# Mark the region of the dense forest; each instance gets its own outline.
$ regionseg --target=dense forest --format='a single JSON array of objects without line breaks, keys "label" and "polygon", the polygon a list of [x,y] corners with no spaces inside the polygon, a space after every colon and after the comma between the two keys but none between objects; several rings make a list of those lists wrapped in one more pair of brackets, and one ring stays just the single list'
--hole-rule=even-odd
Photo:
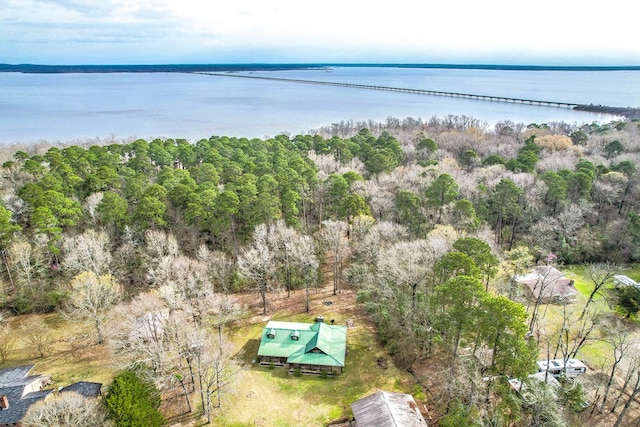
[{"label": "dense forest", "polygon": [[[15,315],[62,310],[92,321],[96,341],[111,340],[115,352],[126,353],[131,360],[145,360],[153,373],[174,372],[180,364],[125,344],[132,331],[104,331],[105,312],[124,305],[141,317],[162,306],[180,314],[197,330],[205,317],[216,319],[222,355],[224,325],[232,321],[239,310],[231,298],[235,292],[254,291],[261,296],[261,310],[268,313],[270,292],[314,288],[330,270],[335,293],[350,285],[377,326],[379,336],[399,366],[410,369],[415,363],[443,353],[457,368],[470,362],[460,354],[489,355],[482,368],[473,369],[479,376],[498,375],[521,378],[534,370],[541,342],[526,337],[539,331],[540,314],[528,305],[512,277],[540,264],[620,265],[639,261],[640,225],[640,122],[616,121],[605,124],[529,124],[500,122],[494,128],[465,115],[425,120],[389,118],[386,122],[341,122],[305,135],[280,135],[265,140],[217,136],[192,142],[178,138],[70,145],[33,144],[7,155],[0,172],[0,247],[2,258],[0,309]],[[459,379],[439,397],[447,408],[440,425],[515,425],[547,420],[550,425],[565,425],[554,403],[520,412],[497,385],[490,395],[470,386],[476,379]],[[214,385],[201,391],[203,410],[211,417],[211,397],[221,389],[221,368],[209,379]],[[577,349],[568,344],[581,338],[559,335],[560,356],[576,355]],[[640,298],[630,296],[638,305],[620,304],[630,318],[640,307]],[[102,291],[100,302],[87,307],[94,289]],[[590,299],[579,319],[591,319]],[[149,312],[149,292],[154,290],[153,310]]]}]

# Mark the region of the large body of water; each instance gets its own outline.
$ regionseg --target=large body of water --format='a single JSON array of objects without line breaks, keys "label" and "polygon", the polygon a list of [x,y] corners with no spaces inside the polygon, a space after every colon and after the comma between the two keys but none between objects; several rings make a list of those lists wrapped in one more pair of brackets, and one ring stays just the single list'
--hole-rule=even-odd
[{"label": "large body of water", "polygon": [[[150,139],[157,137],[183,138],[195,140],[216,135],[264,138],[284,132],[294,135],[344,120],[369,120],[384,121],[387,117],[428,119],[434,116],[465,115],[493,124],[506,120],[528,124],[561,121],[572,123],[607,122],[615,117],[566,109],[330,86],[324,86],[268,80],[236,78],[184,73],[86,73],[40,74],[0,73],[0,144],[45,140],[53,142],[113,138],[117,140],[132,137]],[[241,72],[246,75],[361,84],[574,103],[629,107],[640,107],[640,70],[615,71],[499,70],[368,67],[332,67],[327,69]]]}]

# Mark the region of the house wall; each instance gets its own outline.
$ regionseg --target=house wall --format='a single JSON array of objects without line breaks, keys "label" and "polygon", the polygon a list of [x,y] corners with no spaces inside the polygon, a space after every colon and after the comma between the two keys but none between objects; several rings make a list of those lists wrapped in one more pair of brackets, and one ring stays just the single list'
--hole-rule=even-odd
[{"label": "house wall", "polygon": [[284,366],[288,363],[285,357],[260,356],[259,359],[259,364],[263,366],[269,366],[272,364],[275,366]]},{"label": "house wall", "polygon": [[335,375],[342,374],[342,367],[336,366],[310,365],[312,364],[299,364],[291,363],[289,366],[289,371],[293,372],[299,368],[303,374],[316,374],[318,375],[324,372],[331,375]]},{"label": "house wall", "polygon": [[40,378],[36,378],[36,379],[27,385],[25,387],[22,396],[24,396],[29,393],[34,392],[40,391],[43,389],[42,384],[42,379]]}]

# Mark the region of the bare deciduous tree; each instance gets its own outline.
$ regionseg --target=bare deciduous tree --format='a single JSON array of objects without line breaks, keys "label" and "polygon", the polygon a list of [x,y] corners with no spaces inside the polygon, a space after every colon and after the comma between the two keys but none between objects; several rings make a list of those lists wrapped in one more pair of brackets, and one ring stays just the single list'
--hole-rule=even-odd
[{"label": "bare deciduous tree", "polygon": [[234,296],[220,293],[215,293],[211,301],[211,318],[213,325],[217,328],[219,345],[222,345],[222,337],[223,339],[222,331],[224,326],[228,323],[238,318],[241,313],[241,308],[237,300]]},{"label": "bare deciduous tree", "polygon": [[607,262],[608,263],[593,263],[587,264],[587,271],[590,279],[594,286],[589,295],[579,319],[582,319],[595,296],[601,292],[606,284],[610,282],[616,274],[620,271],[620,267],[615,264]]},{"label": "bare deciduous tree", "polygon": [[[364,217],[360,217],[355,219],[351,229],[351,242],[354,258],[358,261],[367,264],[376,264],[378,260],[380,250],[384,247],[405,239],[408,235],[408,231],[406,227],[387,221],[371,223]],[[373,218],[369,220],[373,222]]]},{"label": "bare deciduous tree", "polygon": [[87,271],[93,272],[98,276],[109,273],[112,259],[109,238],[105,232],[90,229],[81,234],[76,236],[64,238],[62,246],[63,250],[62,263],[63,269],[68,270],[73,275]]},{"label": "bare deciduous tree", "polygon": [[106,415],[100,400],[96,398],[88,398],[74,392],[63,392],[53,398],[42,400],[33,405],[28,409],[21,422],[24,427],[83,427],[110,426],[113,424],[106,419]]},{"label": "bare deciduous tree", "polygon": [[[211,400],[215,395],[220,407],[220,397],[234,370],[230,360],[230,352],[222,334],[214,340],[201,325],[195,321],[189,311],[178,308],[170,311],[162,299],[148,293],[136,297],[131,303],[119,306],[113,320],[113,335],[110,340],[113,349],[122,360],[123,366],[130,366],[141,363],[151,366],[155,381],[164,390],[179,388],[186,404],[188,413],[193,410],[192,396],[199,396],[202,413],[211,419]],[[236,312],[237,306],[229,295],[215,294],[225,300],[219,300],[223,308],[218,307],[220,311],[220,317],[216,320],[221,325]]]},{"label": "bare deciduous tree", "polygon": [[274,261],[277,265],[276,272],[280,281],[284,282],[288,298],[292,289],[296,285],[300,285],[301,280],[304,284],[306,296],[305,305],[305,311],[308,311],[308,307],[309,287],[315,284],[317,276],[317,270],[319,263],[316,256],[314,243],[310,236],[302,235],[298,230],[288,226],[281,220],[268,227],[267,242],[274,258]]},{"label": "bare deciduous tree", "polygon": [[45,263],[41,252],[38,247],[33,247],[30,242],[17,241],[12,243],[8,250],[8,259],[12,269],[15,274],[15,281],[22,291],[28,290],[29,295],[35,299],[37,292],[37,278],[43,271]]},{"label": "bare deciduous tree", "polygon": [[296,254],[297,254],[298,259],[302,276],[305,283],[305,312],[309,312],[309,291],[311,285],[316,285],[318,280],[317,273],[319,262],[316,256],[314,243],[310,236],[302,236],[298,243]]},{"label": "bare deciduous tree", "polygon": [[202,410],[207,419],[207,423],[211,423],[212,411],[212,401],[215,397],[216,402],[215,407],[221,407],[223,390],[229,383],[236,370],[231,363],[230,356],[231,353],[229,345],[224,341],[221,346],[213,346],[210,337],[206,334],[202,334],[202,340],[199,345],[190,347],[185,357],[190,360],[197,377],[197,387],[200,397]]},{"label": "bare deciduous tree", "polygon": [[635,400],[640,393],[640,370],[635,370],[636,379],[633,388],[630,393],[621,412],[620,413],[613,427],[620,427],[631,405]]},{"label": "bare deciduous tree", "polygon": [[210,301],[213,294],[213,287],[209,279],[206,265],[202,262],[180,255],[175,257],[167,256],[161,260],[162,268],[157,270],[149,270],[149,276],[154,276],[158,283],[162,283],[159,289],[160,294],[172,310],[182,309],[190,313],[194,320],[199,323],[202,321],[203,317],[209,310]]},{"label": "bare deciduous tree", "polygon": [[614,382],[614,378],[622,360],[629,352],[633,347],[631,340],[631,334],[627,327],[618,322],[617,322],[608,328],[608,334],[603,340],[611,346],[613,358],[610,374],[606,383],[602,400],[599,410],[599,413],[603,413],[611,388]]},{"label": "bare deciduous tree", "polygon": [[218,286],[218,290],[226,293],[230,292],[233,282],[235,270],[235,263],[232,258],[223,252],[217,251],[210,251],[205,245],[201,245],[198,250],[197,257],[198,260],[206,264],[210,277],[212,278],[214,287]]},{"label": "bare deciduous tree", "polygon": [[83,209],[88,215],[91,220],[95,222],[97,219],[97,208],[103,198],[104,194],[103,192],[97,192],[91,194],[85,198],[83,205]]},{"label": "bare deciduous tree", "polygon": [[145,235],[145,239],[148,255],[152,258],[158,258],[166,256],[176,256],[180,254],[178,243],[175,237],[171,234],[167,234],[163,231],[153,230],[148,230]]},{"label": "bare deciduous tree", "polygon": [[126,369],[138,363],[149,366],[154,374],[158,376],[163,372],[167,363],[165,351],[166,345],[166,338],[165,333],[169,316],[169,310],[161,298],[151,293],[143,293],[132,299],[129,303],[116,306],[109,322],[108,334],[110,347],[121,368]]},{"label": "bare deciduous tree", "polygon": [[407,290],[411,292],[411,307],[415,308],[418,287],[422,285],[424,294],[428,292],[428,282],[436,261],[444,255],[443,249],[447,247],[436,240],[418,240],[407,242],[399,242],[381,251],[377,267],[379,272],[379,276],[383,281]]},{"label": "bare deciduous tree", "polygon": [[164,334],[164,349],[166,356],[167,363],[164,371],[160,372],[157,376],[162,376],[162,382],[164,386],[171,386],[171,383],[176,381],[180,384],[187,407],[188,412],[192,412],[192,406],[190,395],[196,391],[198,370],[194,363],[194,359],[193,355],[201,351],[204,344],[205,334],[203,330],[199,329],[195,323],[189,321],[188,316],[180,312],[172,312],[166,319]]},{"label": "bare deciduous tree", "polygon": [[0,326],[0,364],[4,364],[7,360],[14,346],[15,342],[15,337],[11,329],[10,325],[4,324]]},{"label": "bare deciduous tree", "polygon": [[92,272],[83,272],[74,277],[70,285],[71,291],[68,299],[65,304],[65,309],[68,314],[75,318],[82,320],[91,322],[96,332],[98,344],[102,343],[104,338],[103,333],[103,324],[108,311],[117,303],[122,299],[123,294],[121,286],[113,276],[109,275],[98,276]]},{"label": "bare deciduous tree", "polygon": [[614,413],[616,411],[618,404],[626,393],[627,389],[636,373],[640,368],[640,354],[635,353],[631,353],[625,358],[625,362],[626,368],[624,371],[624,379],[622,387],[621,387],[618,395],[611,408],[611,413]]},{"label": "bare deciduous tree", "polygon": [[276,265],[273,261],[273,254],[267,243],[267,226],[263,224],[257,226],[254,232],[254,241],[251,247],[244,250],[238,258],[237,264],[240,274],[250,280],[254,285],[255,290],[260,294],[262,300],[263,310],[263,314],[267,315],[267,292],[273,288],[273,277]]},{"label": "bare deciduous tree", "polygon": [[348,244],[346,237],[348,226],[345,222],[341,221],[326,220],[322,222],[322,228],[319,235],[320,241],[323,247],[330,251],[333,265],[333,282],[334,286],[333,293],[335,296],[340,288],[340,281],[344,259],[348,252]]},{"label": "bare deciduous tree", "polygon": [[42,358],[48,353],[53,341],[50,331],[48,327],[41,318],[33,317],[21,325],[21,336],[24,341],[31,349],[35,353]]}]

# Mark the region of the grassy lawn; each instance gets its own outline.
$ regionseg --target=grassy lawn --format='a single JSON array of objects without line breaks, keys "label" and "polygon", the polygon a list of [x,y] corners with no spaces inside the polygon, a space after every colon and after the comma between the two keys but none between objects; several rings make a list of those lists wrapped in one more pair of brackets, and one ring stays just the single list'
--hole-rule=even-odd
[{"label": "grassy lawn", "polygon": [[[34,373],[51,375],[54,387],[65,386],[78,381],[88,381],[106,384],[110,383],[117,369],[110,364],[109,351],[104,344],[96,345],[90,335],[91,330],[82,325],[68,321],[69,320],[57,312],[44,315],[29,315],[13,317],[7,320],[12,332],[13,342],[8,359],[0,367],[8,367],[26,364],[35,364]],[[27,337],[32,333],[40,336],[43,348],[44,356],[40,357],[33,342],[29,342]]]},{"label": "grassy lawn", "polygon": [[[350,303],[346,311],[344,306],[318,309],[316,313],[290,314],[282,311],[270,316],[270,320],[301,322],[312,322],[316,314],[323,314],[327,320],[332,319],[338,324],[344,324],[348,318],[355,323],[355,327],[347,329],[347,353],[343,375],[324,379],[316,376],[305,376],[297,377],[288,374],[286,369],[261,367],[252,362],[256,359],[262,329],[267,320],[255,322],[234,328],[232,334],[233,342],[239,349],[235,360],[242,366],[224,401],[222,409],[213,422],[216,426],[321,426],[331,421],[352,416],[350,403],[380,389],[410,393],[415,391],[415,380],[409,373],[397,369],[377,341],[375,331],[368,322],[365,315]],[[377,357],[385,357],[388,361],[388,369],[376,368]]]},{"label": "grassy lawn", "polygon": [[[590,339],[579,352],[577,357],[584,361],[591,369],[600,369],[612,361],[612,350],[610,345],[601,340],[607,333],[606,329],[601,328],[592,334]],[[585,265],[573,265],[560,268],[563,273],[574,281],[574,285],[579,292],[574,303],[566,308],[571,313],[570,318],[575,323],[582,310],[594,285],[590,279]],[[549,305],[541,307],[541,313],[545,317],[540,321],[547,333],[553,334],[561,327],[563,314],[561,305]],[[596,295],[592,303],[593,307],[598,309],[603,317],[617,316],[602,295]],[[626,275],[635,280],[640,280],[640,265],[631,265],[624,268],[620,273]]]}]

